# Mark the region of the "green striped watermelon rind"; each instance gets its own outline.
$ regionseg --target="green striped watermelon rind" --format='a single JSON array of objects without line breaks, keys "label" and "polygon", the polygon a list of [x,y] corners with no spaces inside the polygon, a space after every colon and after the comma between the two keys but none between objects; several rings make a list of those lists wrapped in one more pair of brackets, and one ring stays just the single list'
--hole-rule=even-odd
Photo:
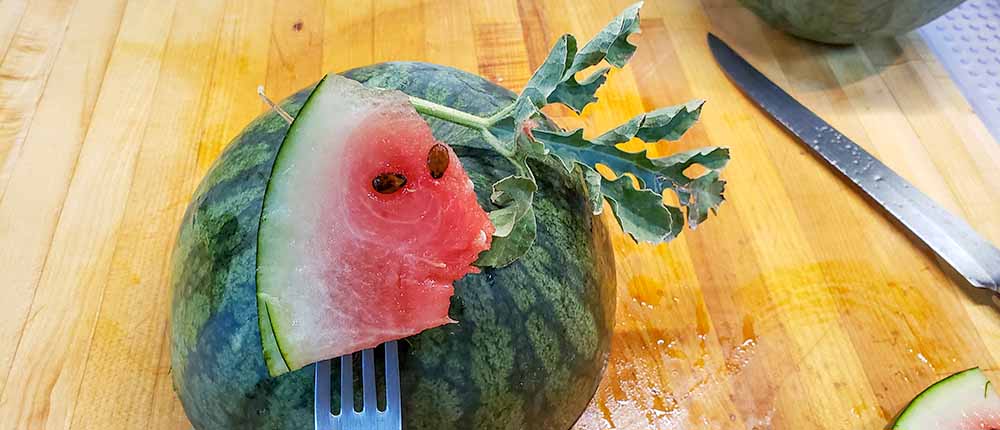
[{"label": "green striped watermelon rind", "polygon": [[[257,299],[257,310],[259,315],[258,324],[260,330],[261,342],[265,361],[271,375],[280,375],[290,371],[287,362],[287,358],[282,351],[279,343],[275,334],[275,328],[270,316],[271,314],[267,302]],[[272,164],[279,164],[283,158],[280,150],[291,129],[289,125],[276,150]],[[309,88],[308,95],[296,109],[300,109],[307,104],[316,93],[315,89],[321,86],[326,77]],[[272,184],[269,175],[262,198],[266,196]],[[260,246],[255,246],[255,261],[260,258]],[[258,235],[256,245],[260,244],[260,236]],[[263,214],[263,201],[260,208]],[[260,280],[255,278],[255,284]]]},{"label": "green striped watermelon rind", "polygon": [[860,1],[800,0],[791,1],[782,0],[740,0],[741,3],[771,25],[799,37],[832,44],[850,44],[872,39],[891,37],[904,34],[938,18],[957,6],[965,0],[882,0]]},{"label": "green striped watermelon rind", "polygon": [[[584,410],[597,386],[607,358],[614,315],[614,261],[605,223],[593,220],[580,181],[541,164],[533,167],[541,180],[535,206],[539,220],[538,240],[530,252],[510,266],[467,276],[456,283],[451,314],[459,323],[426,331],[401,343],[406,429],[447,429],[568,428]],[[195,193],[182,224],[173,258],[172,374],[175,388],[193,425],[200,429],[253,428],[310,428],[312,418],[312,366],[274,378],[269,377],[262,350],[257,310],[255,278],[256,234],[264,189],[287,125],[274,113],[266,113],[249,125],[222,154]],[[515,95],[483,79],[458,70],[424,63],[386,63],[345,72],[347,76],[373,86],[402,89],[407,93],[483,116],[511,102]],[[509,174],[507,163],[490,151],[474,132],[439,120],[428,119],[436,138],[454,146],[477,189],[480,205],[489,206],[489,184]],[[307,87],[282,104],[294,116],[310,91]]]}]

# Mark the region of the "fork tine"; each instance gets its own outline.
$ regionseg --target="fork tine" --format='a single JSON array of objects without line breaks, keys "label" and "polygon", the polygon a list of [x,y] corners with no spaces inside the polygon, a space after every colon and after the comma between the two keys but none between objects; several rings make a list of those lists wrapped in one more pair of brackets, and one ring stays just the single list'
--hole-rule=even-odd
[{"label": "fork tine", "polygon": [[346,354],[341,357],[340,397],[341,401],[340,417],[344,417],[348,416],[354,412],[353,397],[353,366],[351,354]]},{"label": "fork tine", "polygon": [[362,375],[363,403],[362,410],[367,411],[373,412],[377,411],[376,387],[375,376],[374,349],[367,349],[362,351]]},{"label": "fork tine", "polygon": [[399,417],[401,412],[400,387],[399,367],[397,345],[396,341],[385,342],[385,355],[386,401],[386,411],[391,412],[395,417]]},{"label": "fork tine", "polygon": [[314,415],[314,423],[316,429],[330,429],[332,425],[331,420],[330,378],[331,366],[330,360],[324,360],[315,364]]},{"label": "fork tine", "polygon": [[360,412],[354,411],[354,386],[352,353],[340,357],[341,374],[340,379],[341,411],[339,415],[332,415],[330,408],[331,401],[330,380],[332,359],[315,363],[314,396],[314,422],[316,430],[402,430],[401,407],[401,393],[397,343],[393,341],[384,344],[385,349],[386,407],[384,411],[379,411],[377,397],[377,384],[375,374],[375,357],[374,348],[362,351],[362,387],[363,401]]}]

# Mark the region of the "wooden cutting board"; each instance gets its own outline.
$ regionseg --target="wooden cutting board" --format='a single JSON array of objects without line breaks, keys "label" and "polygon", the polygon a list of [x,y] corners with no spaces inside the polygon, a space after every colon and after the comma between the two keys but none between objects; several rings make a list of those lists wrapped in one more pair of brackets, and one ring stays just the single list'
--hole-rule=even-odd
[{"label": "wooden cutting board", "polygon": [[[750,104],[719,71],[704,44],[706,30],[717,32],[776,82],[996,243],[1000,243],[1000,150],[920,39],[913,35],[837,49],[796,40],[768,28],[732,0],[648,0],[636,58],[600,92],[602,106],[578,118],[564,111],[553,112],[565,124],[605,129],[644,111],[698,97],[708,99],[701,122],[681,142],[659,145],[663,151],[715,144],[732,147],[733,162],[725,172],[728,199],[716,218],[666,246],[635,245],[617,234],[619,317],[608,374],[577,429],[878,429],[924,386],[948,374],[977,364],[1000,383],[1000,314],[984,295],[952,279],[927,252]],[[561,32],[590,37],[629,1],[493,1],[285,0],[0,0],[0,304],[0,429],[189,429],[170,384],[168,335],[168,259],[177,225],[193,188],[231,137],[264,109],[254,91],[262,83],[273,97],[282,97],[330,72],[384,60],[424,60],[459,67],[518,90]]]}]

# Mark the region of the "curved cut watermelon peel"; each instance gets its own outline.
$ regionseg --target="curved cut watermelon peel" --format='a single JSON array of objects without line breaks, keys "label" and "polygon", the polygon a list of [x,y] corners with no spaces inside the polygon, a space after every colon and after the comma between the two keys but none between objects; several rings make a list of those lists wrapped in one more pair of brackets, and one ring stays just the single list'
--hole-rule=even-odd
[{"label": "curved cut watermelon peel", "polygon": [[979,368],[972,368],[952,375],[930,386],[913,399],[900,413],[891,426],[892,430],[1000,430],[1000,397],[992,383]]}]

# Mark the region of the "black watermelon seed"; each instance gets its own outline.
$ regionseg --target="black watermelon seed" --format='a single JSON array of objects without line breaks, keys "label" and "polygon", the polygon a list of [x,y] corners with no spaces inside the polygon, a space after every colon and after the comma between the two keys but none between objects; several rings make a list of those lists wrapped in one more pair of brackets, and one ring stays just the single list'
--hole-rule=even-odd
[{"label": "black watermelon seed", "polygon": [[442,144],[438,143],[433,146],[428,153],[427,164],[431,177],[435,179],[438,179],[442,177],[447,169],[450,161],[450,157],[447,148]]},{"label": "black watermelon seed", "polygon": [[382,194],[391,194],[396,192],[405,186],[407,182],[406,177],[400,173],[381,173],[372,179],[372,186],[374,190]]}]

